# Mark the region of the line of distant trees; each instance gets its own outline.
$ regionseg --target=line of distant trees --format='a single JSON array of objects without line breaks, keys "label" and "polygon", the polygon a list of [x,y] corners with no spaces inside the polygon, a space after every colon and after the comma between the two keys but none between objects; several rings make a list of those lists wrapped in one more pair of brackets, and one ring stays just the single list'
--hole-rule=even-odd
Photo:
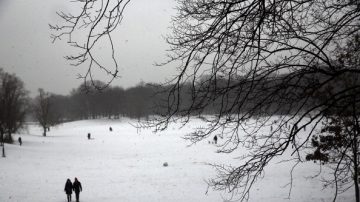
[{"label": "line of distant trees", "polygon": [[[50,105],[48,113],[56,115],[53,121],[68,121],[92,119],[107,118],[118,119],[121,117],[127,117],[139,119],[148,117],[158,112],[160,112],[157,103],[160,103],[163,98],[163,95],[155,93],[161,88],[157,85],[154,85],[142,83],[137,86],[128,89],[124,89],[120,87],[115,87],[109,86],[101,91],[94,89],[91,85],[83,84],[77,88],[72,90],[70,94],[65,96],[64,95],[50,94],[48,96]],[[40,95],[34,99],[39,100]],[[36,118],[33,114],[31,118]]]},{"label": "line of distant trees", "polygon": [[[39,89],[38,95],[34,98],[30,99],[22,81],[16,75],[7,73],[0,69],[0,136],[1,142],[12,142],[11,134],[18,130],[23,124],[26,116],[31,120],[38,122],[43,129],[43,135],[45,136],[50,127],[63,122],[80,120],[106,118],[117,119],[121,117],[128,117],[136,119],[147,119],[153,115],[166,115],[170,111],[168,106],[175,102],[179,102],[178,116],[182,116],[191,105],[192,110],[189,114],[193,115],[214,114],[221,109],[222,113],[231,114],[236,113],[237,109],[232,106],[225,103],[231,103],[245,96],[260,99],[264,96],[267,96],[263,92],[275,85],[283,76],[278,76],[264,82],[260,85],[254,86],[249,86],[249,88],[258,88],[258,90],[254,90],[252,94],[248,94],[246,88],[242,91],[230,87],[242,81],[247,82],[242,76],[230,78],[218,78],[214,84],[209,84],[210,79],[205,77],[197,83],[187,83],[181,86],[177,95],[170,94],[171,85],[148,84],[142,82],[134,87],[126,89],[119,87],[108,86],[102,90],[95,89],[94,85],[85,82],[75,89],[73,89],[69,95],[59,95]],[[258,116],[267,116],[271,114],[292,114],[297,102],[285,102],[283,103],[271,101],[266,108],[260,108],[256,111],[250,111],[253,107],[251,101],[242,107],[243,113],[254,114]],[[340,87],[335,80],[318,89],[319,93],[314,93],[315,96],[308,98],[315,104],[323,99],[327,92]],[[207,94],[210,87],[213,92],[218,92],[222,85],[227,86],[228,93],[226,97],[216,94],[212,94],[213,103],[210,105],[205,103],[204,98],[208,99]],[[313,83],[314,85],[324,79],[320,76],[315,74],[295,85],[308,86]],[[348,75],[344,75],[340,80],[352,78]],[[96,81],[98,86],[106,85],[100,81]],[[299,92],[288,92],[289,94],[300,95]],[[311,104],[303,109],[305,110],[313,105]],[[215,114],[222,117],[225,114]],[[359,83],[360,81],[355,80],[353,81]],[[293,99],[290,95],[288,99]],[[307,93],[305,89],[303,93]]]}]

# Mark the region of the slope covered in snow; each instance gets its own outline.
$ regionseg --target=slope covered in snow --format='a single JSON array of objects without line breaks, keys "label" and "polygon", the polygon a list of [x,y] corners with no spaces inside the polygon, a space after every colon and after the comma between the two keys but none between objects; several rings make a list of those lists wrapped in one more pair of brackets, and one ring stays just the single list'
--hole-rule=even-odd
[{"label": "slope covered in snow", "polygon": [[[15,140],[20,134],[23,142],[23,146],[5,144],[7,158],[0,158],[0,201],[19,202],[58,202],[67,201],[63,189],[67,178],[73,180],[75,176],[80,180],[83,186],[83,191],[80,195],[80,202],[97,202],[101,201],[112,202],[124,201],[137,202],[156,202],[167,201],[178,202],[201,201],[212,202],[227,201],[231,195],[223,192],[208,190],[206,180],[215,175],[214,168],[207,163],[216,163],[237,165],[236,154],[222,154],[216,153],[216,146],[206,141],[191,145],[182,138],[192,128],[201,124],[200,120],[194,120],[190,125],[180,129],[174,124],[168,130],[158,134],[154,134],[149,130],[143,129],[139,131],[129,123],[136,124],[134,120],[121,119],[123,120],[101,120],[81,121],[66,123],[51,129],[46,138],[41,136],[41,128],[35,125],[28,125],[27,129],[13,136]],[[269,202],[292,201],[331,201],[333,196],[333,189],[322,190],[321,182],[315,179],[304,178],[318,172],[318,167],[309,161],[295,169],[294,181],[290,199],[288,199],[289,187],[285,186],[290,180],[289,172],[290,164],[273,164],[266,170],[264,178],[257,182],[250,196],[250,201],[265,201]],[[339,201],[354,201],[351,191],[341,196]],[[87,139],[87,133],[91,133],[92,140]],[[162,166],[164,162],[168,163],[167,167]],[[110,125],[114,131],[109,131]]]}]

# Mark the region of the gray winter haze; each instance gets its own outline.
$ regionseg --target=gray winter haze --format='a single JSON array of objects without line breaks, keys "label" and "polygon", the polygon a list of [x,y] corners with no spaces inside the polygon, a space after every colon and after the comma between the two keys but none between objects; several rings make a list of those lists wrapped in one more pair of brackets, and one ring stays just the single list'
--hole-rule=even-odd
[{"label": "gray winter haze", "polygon": [[[16,0],[0,0],[0,67],[7,72],[16,74],[25,84],[26,89],[31,90],[31,95],[35,95],[38,88],[43,88],[47,91],[60,94],[68,94],[70,90],[77,87],[82,82],[77,75],[85,72],[86,65],[77,67],[72,66],[64,57],[75,50],[68,46],[66,36],[60,41],[52,43],[49,24],[62,24],[61,18],[57,16],[56,11],[73,11],[71,1],[62,1],[50,0],[44,1],[36,0],[32,1]],[[137,85],[141,82],[162,82],[175,73],[171,67],[154,67],[155,62],[164,62],[167,46],[163,37],[168,33],[169,22],[174,11],[174,2],[169,0],[138,0],[132,2],[128,6],[120,28],[113,35],[116,48],[116,58],[119,64],[120,77],[112,83],[125,88]],[[96,79],[107,81],[108,78],[101,75],[95,75]],[[108,53],[104,51],[104,55]]]}]

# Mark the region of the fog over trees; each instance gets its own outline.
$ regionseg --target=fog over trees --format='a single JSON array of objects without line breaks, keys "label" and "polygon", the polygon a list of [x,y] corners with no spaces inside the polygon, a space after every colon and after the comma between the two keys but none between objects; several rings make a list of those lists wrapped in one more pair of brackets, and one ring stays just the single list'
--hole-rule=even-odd
[{"label": "fog over trees", "polygon": [[[153,94],[157,88],[149,84],[144,84],[124,90],[123,88],[109,86],[101,91],[83,84],[71,92],[69,96],[64,96],[54,95],[53,100],[54,101],[53,106],[56,111],[61,111],[60,117],[63,121],[67,121],[87,119],[109,118],[118,119],[121,117],[127,117],[139,119],[144,118],[155,114],[156,103],[157,96]],[[103,85],[103,83],[96,81],[99,85]]]}]

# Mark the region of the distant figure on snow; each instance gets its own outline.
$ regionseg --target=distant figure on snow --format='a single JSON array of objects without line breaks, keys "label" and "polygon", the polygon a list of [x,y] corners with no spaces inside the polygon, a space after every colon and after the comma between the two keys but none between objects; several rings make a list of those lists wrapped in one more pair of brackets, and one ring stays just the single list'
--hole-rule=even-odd
[{"label": "distant figure on snow", "polygon": [[91,134],[89,132],[87,136],[88,140],[92,139],[91,138]]},{"label": "distant figure on snow", "polygon": [[109,127],[109,131],[112,132],[113,131],[112,127]]},{"label": "distant figure on snow", "polygon": [[213,139],[215,144],[217,144],[217,136],[215,135]]},{"label": "distant figure on snow", "polygon": [[82,188],[81,184],[76,177],[75,180],[73,184],[73,189],[75,193],[76,197],[76,202],[79,202],[79,195],[82,190]]},{"label": "distant figure on snow", "polygon": [[67,196],[67,201],[69,202],[71,201],[71,197],[73,186],[70,180],[71,179],[67,179],[64,190]]},{"label": "distant figure on snow", "polygon": [[21,147],[22,143],[22,140],[20,136],[18,139],[18,141]]}]

